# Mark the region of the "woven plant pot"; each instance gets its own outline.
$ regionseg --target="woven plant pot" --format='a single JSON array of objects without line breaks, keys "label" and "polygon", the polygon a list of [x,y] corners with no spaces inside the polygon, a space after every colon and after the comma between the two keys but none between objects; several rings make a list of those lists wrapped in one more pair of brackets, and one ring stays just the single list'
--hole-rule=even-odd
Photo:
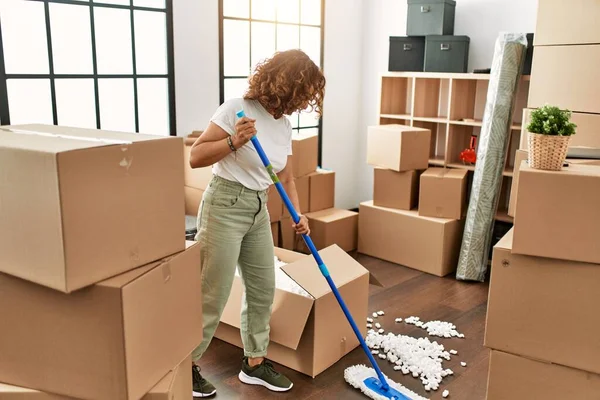
[{"label": "woven plant pot", "polygon": [[561,170],[567,155],[570,136],[566,136],[546,135],[528,132],[529,160],[529,166],[534,169],[549,170],[556,171]]}]

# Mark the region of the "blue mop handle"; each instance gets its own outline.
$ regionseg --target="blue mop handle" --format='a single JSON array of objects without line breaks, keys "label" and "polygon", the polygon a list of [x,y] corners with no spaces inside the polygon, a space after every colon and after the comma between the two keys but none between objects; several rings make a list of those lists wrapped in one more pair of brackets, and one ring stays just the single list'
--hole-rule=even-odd
[{"label": "blue mop handle", "polygon": [[[389,385],[363,338],[361,333],[341,296],[338,289],[334,283],[324,262],[309,235],[303,233],[302,237],[310,250],[322,274],[328,283],[354,332],[377,374],[380,380],[382,388],[385,392],[389,389]],[[257,137],[253,136],[251,140],[263,164],[266,168],[278,192],[292,217],[293,221],[297,224],[300,219],[281,183],[261,145]],[[244,110],[239,110],[236,115],[241,118],[245,116]]]}]

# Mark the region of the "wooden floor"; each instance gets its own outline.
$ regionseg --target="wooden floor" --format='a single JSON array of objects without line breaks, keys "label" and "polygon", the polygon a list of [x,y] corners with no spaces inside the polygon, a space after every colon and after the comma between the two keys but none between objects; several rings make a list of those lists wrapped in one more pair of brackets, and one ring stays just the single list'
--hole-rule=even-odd
[{"label": "wooden floor", "polygon": [[[358,260],[383,286],[371,285],[369,309],[371,313],[378,310],[384,310],[386,314],[378,320],[387,332],[407,334],[415,337],[423,336],[424,331],[419,328],[404,324],[397,324],[393,321],[398,317],[419,316],[423,321],[440,320],[454,323],[459,331],[465,334],[465,339],[435,339],[449,350],[454,348],[459,353],[448,362],[444,362],[444,367],[453,369],[454,376],[445,377],[438,392],[425,392],[420,380],[402,374],[393,370],[388,362],[377,359],[385,374],[395,381],[430,399],[442,399],[441,392],[446,389],[450,391],[450,400],[485,400],[489,353],[483,346],[488,284],[459,282],[452,276],[440,278],[361,255],[354,255]],[[218,389],[218,399],[317,399],[321,400],[330,399],[358,400],[367,398],[347,384],[342,375],[346,367],[357,364],[369,364],[360,347],[356,349],[316,378],[312,379],[286,368],[278,366],[294,383],[294,388],[286,394],[274,394],[263,388],[247,386],[239,382],[237,375],[239,371],[242,353],[240,349],[215,339],[201,361],[202,372]],[[467,362],[467,367],[460,367],[460,361]]]}]

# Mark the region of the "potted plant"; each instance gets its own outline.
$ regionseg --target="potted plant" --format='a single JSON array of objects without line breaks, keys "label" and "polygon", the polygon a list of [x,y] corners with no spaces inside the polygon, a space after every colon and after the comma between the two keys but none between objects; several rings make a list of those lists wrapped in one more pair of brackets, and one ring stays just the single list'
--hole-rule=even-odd
[{"label": "potted plant", "polygon": [[529,164],[531,168],[546,170],[552,170],[556,171],[561,169],[566,158],[569,144],[571,136],[576,133],[576,125],[570,121],[571,113],[569,110],[562,110],[555,106],[546,105],[531,112],[530,118],[530,122],[527,126],[528,135],[529,159]]}]

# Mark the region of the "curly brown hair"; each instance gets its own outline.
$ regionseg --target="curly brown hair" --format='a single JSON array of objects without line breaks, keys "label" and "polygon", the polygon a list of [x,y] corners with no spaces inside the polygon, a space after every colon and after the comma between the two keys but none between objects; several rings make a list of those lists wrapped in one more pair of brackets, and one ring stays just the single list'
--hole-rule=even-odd
[{"label": "curly brown hair", "polygon": [[249,80],[249,87],[244,96],[245,99],[257,100],[261,105],[277,119],[285,115],[290,115],[295,112],[304,110],[309,107],[322,116],[322,109],[325,85],[325,77],[317,65],[301,50],[287,50],[289,51],[278,52],[272,57],[257,65],[254,73]]}]

